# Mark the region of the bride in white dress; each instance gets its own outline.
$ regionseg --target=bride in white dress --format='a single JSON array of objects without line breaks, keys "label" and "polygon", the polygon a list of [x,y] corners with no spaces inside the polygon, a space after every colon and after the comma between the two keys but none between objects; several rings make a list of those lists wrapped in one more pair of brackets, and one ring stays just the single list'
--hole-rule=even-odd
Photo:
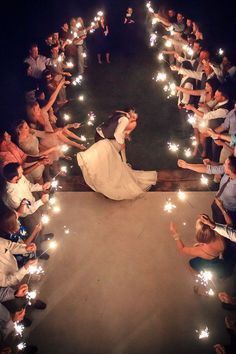
[{"label": "bride in white dress", "polygon": [[107,197],[114,200],[119,200],[134,199],[141,195],[157,182],[157,171],[135,171],[126,163],[125,148],[125,139],[129,139],[130,134],[135,128],[137,124],[137,115],[133,109],[127,112],[117,111],[111,116],[109,120],[97,128],[96,137],[99,137],[98,141],[91,146],[88,150],[77,154],[77,160],[87,184],[95,191],[101,193]]}]

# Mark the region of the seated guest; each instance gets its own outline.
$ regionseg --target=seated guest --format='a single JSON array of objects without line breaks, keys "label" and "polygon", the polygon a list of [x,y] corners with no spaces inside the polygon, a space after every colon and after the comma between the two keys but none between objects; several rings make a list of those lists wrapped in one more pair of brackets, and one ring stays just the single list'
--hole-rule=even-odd
[{"label": "seated guest", "polygon": [[203,34],[200,30],[200,29],[199,25],[195,22],[192,22],[193,29],[192,33],[195,35],[197,40],[201,40],[201,42],[204,38],[203,39]]},{"label": "seated guest", "polygon": [[[180,109],[184,106],[188,104],[193,104],[194,102],[194,97],[187,93],[189,92],[185,91],[186,92],[180,90],[179,89],[178,98],[178,106]],[[180,87],[185,89],[188,90],[194,90],[195,86],[195,80],[191,78],[190,79],[187,75],[183,75],[180,83]],[[182,63],[182,67],[188,70],[192,70],[192,66],[190,62],[189,61],[185,61]]]},{"label": "seated guest", "polygon": [[40,176],[42,176],[42,172],[45,166],[48,162],[47,158],[43,158],[42,156],[30,156],[25,153],[15,144],[11,140],[11,135],[4,128],[0,133],[0,167],[2,172],[4,166],[10,163],[18,163],[23,166],[24,172],[28,179],[34,180],[36,177],[36,179]]},{"label": "seated guest", "polygon": [[32,253],[36,252],[36,245],[32,243],[32,244],[27,245],[23,243],[17,243],[6,240],[0,237],[0,287],[5,287],[12,286],[16,285],[20,283],[24,277],[28,273],[30,265],[36,265],[38,260],[34,259],[29,260],[24,266],[19,269],[17,263],[16,258],[13,256],[16,254],[21,254]]},{"label": "seated guest", "polygon": [[20,164],[16,163],[10,163],[4,167],[3,171],[3,175],[6,181],[3,192],[3,200],[6,206],[11,209],[15,210],[21,218],[22,223],[27,229],[31,233],[34,229],[37,224],[41,221],[42,209],[41,207],[48,202],[49,198],[49,194],[43,194],[41,198],[36,201],[32,193],[38,191],[42,191],[46,192],[50,187],[52,183],[48,182],[42,185],[38,184],[32,184],[27,180],[23,174],[23,170]]},{"label": "seated guest", "polygon": [[192,34],[193,29],[192,20],[188,18],[187,18],[186,22],[186,26],[184,30],[184,34],[188,36],[188,35]]},{"label": "seated guest", "polygon": [[[236,225],[236,157],[231,155],[225,161],[224,165],[212,165],[210,160],[205,164],[190,164],[183,160],[178,160],[178,167],[185,169],[189,169],[196,172],[210,174],[222,174],[223,176],[220,182],[219,189],[215,196],[222,201],[224,208],[227,212],[231,218],[234,226]],[[225,219],[223,214],[214,201],[211,206],[212,210],[213,220],[218,223],[225,224]]]},{"label": "seated guest", "polygon": [[35,78],[36,79],[40,79],[42,76],[43,71],[46,69],[47,62],[47,58],[45,56],[39,55],[38,45],[34,43],[35,44],[31,44],[29,51],[29,57],[26,58],[24,62],[29,64],[31,66],[32,70],[31,76]]},{"label": "seated guest", "polygon": [[61,27],[60,36],[59,34],[60,40],[60,42],[62,50],[63,50],[66,45],[66,41],[70,38],[69,26],[67,22],[65,22]]},{"label": "seated guest", "polygon": [[230,55],[224,55],[222,59],[222,61],[220,65],[218,66],[212,63],[210,63],[219,80],[223,83],[226,82],[234,82],[236,78],[236,66],[233,59]]},{"label": "seated guest", "polygon": [[176,242],[176,245],[179,251],[184,254],[195,257],[188,262],[193,270],[193,273],[199,273],[200,271],[209,270],[214,271],[218,276],[222,276],[228,274],[228,263],[227,259],[225,246],[224,239],[207,225],[203,224],[199,218],[196,223],[196,237],[197,243],[190,247],[185,245],[178,232],[175,224],[171,223],[170,228],[171,233],[173,237]]},{"label": "seated guest", "polygon": [[6,301],[4,304],[0,303],[0,339],[3,341],[7,339],[11,342],[9,338],[13,333],[15,328],[14,323],[23,321],[26,312],[25,308],[27,304],[27,300],[26,299],[18,298],[19,299],[15,298],[14,299]]}]

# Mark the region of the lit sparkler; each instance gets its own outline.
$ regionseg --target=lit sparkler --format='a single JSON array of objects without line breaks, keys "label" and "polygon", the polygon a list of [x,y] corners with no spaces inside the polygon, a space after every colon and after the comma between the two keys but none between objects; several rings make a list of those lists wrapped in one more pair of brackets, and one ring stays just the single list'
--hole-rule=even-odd
[{"label": "lit sparkler", "polygon": [[168,199],[165,204],[164,207],[164,211],[168,212],[166,213],[171,213],[175,208],[176,210],[176,205],[174,205],[171,201],[171,199]]},{"label": "lit sparkler", "polygon": [[28,305],[31,306],[32,302],[30,301],[35,299],[37,295],[37,291],[35,290],[28,292],[26,296],[26,298],[28,301]]},{"label": "lit sparkler", "polygon": [[174,143],[169,142],[167,143],[169,151],[174,152],[178,152],[179,148],[179,145]]},{"label": "lit sparkler", "polygon": [[87,140],[85,136],[83,135],[80,136],[81,141],[86,141]]},{"label": "lit sparkler", "polygon": [[149,0],[146,4],[146,6],[148,10],[150,13],[154,13],[154,9],[153,9],[150,1]]},{"label": "lit sparkler", "polygon": [[64,153],[68,152],[69,148],[69,146],[65,144],[64,143],[61,147],[61,151]]},{"label": "lit sparkler", "polygon": [[196,122],[196,119],[194,115],[192,114],[188,114],[187,117],[188,117],[187,122],[192,125],[193,124],[197,123]]},{"label": "lit sparkler", "polygon": [[178,198],[182,201],[186,200],[186,193],[180,190],[178,192]]},{"label": "lit sparkler", "polygon": [[48,224],[50,220],[49,216],[45,214],[43,214],[41,218],[41,222],[44,224]]},{"label": "lit sparkler", "polygon": [[16,335],[22,337],[24,329],[24,325],[19,323],[20,322],[14,322],[14,329],[16,333]]},{"label": "lit sparkler", "polygon": [[83,100],[84,102],[84,96],[82,95],[81,94],[78,98],[78,100],[82,102]]},{"label": "lit sparkler", "polygon": [[63,118],[65,121],[69,121],[70,119],[71,118],[69,114],[65,114],[64,113]]},{"label": "lit sparkler", "polygon": [[18,350],[21,351],[26,348],[26,343],[24,342],[22,342],[18,344],[17,347]]},{"label": "lit sparkler", "polygon": [[208,185],[209,181],[207,177],[202,174],[201,177],[201,179],[200,180],[202,185]]},{"label": "lit sparkler", "polygon": [[166,39],[165,46],[168,48],[172,47],[172,41],[168,39],[167,41]]},{"label": "lit sparkler", "polygon": [[53,179],[51,183],[51,187],[56,189],[58,186],[58,180],[54,179]]},{"label": "lit sparkler", "polygon": [[210,333],[208,327],[204,327],[206,328],[202,330],[196,330],[196,331],[198,334],[199,339],[204,339],[209,337]]},{"label": "lit sparkler", "polygon": [[44,271],[42,267],[40,266],[34,265],[30,265],[28,271],[29,269],[29,274],[32,275],[39,275],[44,273]]},{"label": "lit sparkler", "polygon": [[60,170],[61,172],[66,174],[68,170],[67,171],[67,166],[61,166]]},{"label": "lit sparkler", "polygon": [[55,205],[56,206],[53,206],[52,210],[54,213],[58,213],[62,210],[61,209],[59,206]]},{"label": "lit sparkler", "polygon": [[186,148],[184,151],[185,156],[188,158],[192,156],[192,153],[190,148]]},{"label": "lit sparkler", "polygon": [[[67,63],[66,61],[66,67],[69,68],[73,68],[74,66],[73,62],[72,61],[68,61]],[[72,44],[72,41],[71,42]]]},{"label": "lit sparkler", "polygon": [[166,73],[162,72],[158,72],[156,76],[155,78],[154,76],[154,79],[156,82],[161,81],[162,82],[166,81],[167,77]]},{"label": "lit sparkler", "polygon": [[151,33],[150,36],[150,46],[152,47],[156,44],[157,38],[157,34],[155,33]]},{"label": "lit sparkler", "polygon": [[225,51],[221,48],[219,48],[218,53],[218,55],[223,56],[224,52]]}]

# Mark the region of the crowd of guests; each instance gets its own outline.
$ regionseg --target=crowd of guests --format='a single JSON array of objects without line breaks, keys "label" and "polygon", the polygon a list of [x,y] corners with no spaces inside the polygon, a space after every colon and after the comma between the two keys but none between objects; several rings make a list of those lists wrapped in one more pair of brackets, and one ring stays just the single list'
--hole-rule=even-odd
[{"label": "crowd of guests", "polygon": [[[29,48],[29,53],[22,64],[23,78],[21,83],[25,102],[25,115],[24,119],[1,123],[0,134],[0,176],[1,186],[0,229],[1,234],[0,241],[0,353],[14,353],[19,351],[18,344],[24,340],[16,332],[16,324],[23,324],[26,328],[32,323],[27,314],[29,309],[45,310],[47,304],[37,298],[28,300],[31,292],[32,268],[51,258],[46,251],[48,242],[55,236],[51,233],[45,234],[42,218],[43,214],[48,212],[48,207],[51,197],[55,191],[55,187],[52,182],[55,176],[62,173],[60,161],[72,159],[66,153],[68,146],[81,150],[85,149],[81,138],[75,132],[81,127],[79,123],[69,124],[58,122],[59,112],[62,107],[68,103],[68,86],[75,81],[74,77],[82,77],[88,65],[86,58],[87,48],[86,39],[92,32],[94,48],[98,64],[106,63],[110,65],[110,28],[101,11],[91,24],[86,28],[81,17],[74,18],[62,25],[60,31],[49,34],[40,47],[37,43],[32,43]],[[128,8],[122,24],[126,27],[130,27],[135,23],[132,8]],[[20,351],[23,353],[33,353],[37,352],[37,347],[28,345]]]},{"label": "crowd of guests", "polygon": [[[185,245],[175,224],[171,223],[170,230],[179,251],[184,254],[193,257],[189,262],[191,272],[196,276],[202,271],[211,270],[216,277],[221,278],[227,277],[233,274],[236,261],[236,152],[235,148],[236,140],[236,109],[234,105],[235,100],[236,68],[236,57],[219,49],[215,58],[208,48],[207,43],[199,25],[191,19],[173,10],[153,12],[151,7],[148,20],[152,27],[152,31],[158,31],[163,34],[163,38],[166,48],[161,52],[165,62],[166,69],[179,74],[174,78],[177,80],[176,91],[178,98],[178,109],[184,114],[185,120],[191,122],[195,135],[196,145],[192,155],[202,159],[202,163],[198,164],[192,163],[182,160],[178,160],[178,166],[183,169],[187,169],[204,174],[214,175],[213,186],[217,191],[215,198],[212,204],[212,219],[203,213],[196,221],[196,242],[191,248]],[[226,315],[225,324],[231,338],[230,345],[216,344],[215,349],[216,353],[235,353],[236,347],[236,321]],[[236,309],[236,298],[226,293],[218,293],[223,308],[230,310]],[[209,295],[209,287],[196,285],[193,291],[199,295]]]}]

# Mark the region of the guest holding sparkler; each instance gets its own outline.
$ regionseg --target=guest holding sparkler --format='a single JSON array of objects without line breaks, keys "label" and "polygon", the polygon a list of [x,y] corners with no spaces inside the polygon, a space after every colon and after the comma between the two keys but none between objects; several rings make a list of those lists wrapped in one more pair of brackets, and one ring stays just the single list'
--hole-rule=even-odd
[{"label": "guest holding sparkler", "polygon": [[[236,158],[232,155],[225,160],[224,165],[213,165],[209,159],[205,164],[190,164],[183,160],[178,160],[178,167],[185,169],[189,169],[193,171],[201,173],[213,174],[220,174],[224,176],[221,179],[219,189],[216,195],[222,202],[224,207],[231,218],[234,226],[236,225]],[[214,201],[211,207],[212,209],[213,221],[220,223],[225,223],[225,218],[218,206]]]},{"label": "guest holding sparkler", "polygon": [[31,76],[35,78],[36,79],[40,79],[42,76],[43,71],[47,68],[46,67],[48,60],[45,56],[39,55],[38,45],[36,43],[32,43],[29,50],[29,54],[30,54],[28,58],[26,58],[24,62],[29,64],[30,65],[32,69]]}]

